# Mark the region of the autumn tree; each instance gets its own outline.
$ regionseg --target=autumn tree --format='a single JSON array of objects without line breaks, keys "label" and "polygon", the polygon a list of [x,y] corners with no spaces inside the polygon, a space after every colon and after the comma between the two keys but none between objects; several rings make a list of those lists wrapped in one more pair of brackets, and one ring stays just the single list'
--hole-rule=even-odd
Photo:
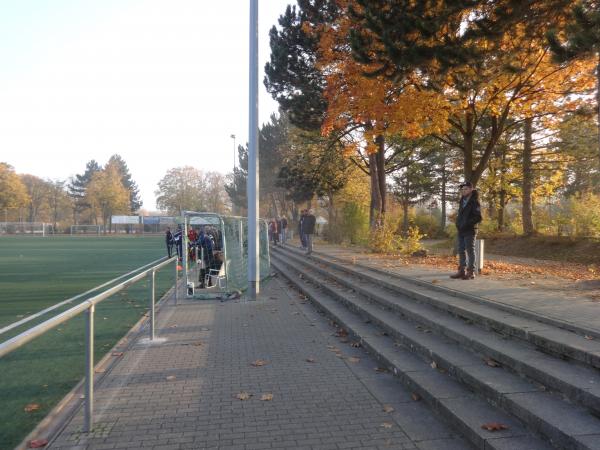
[{"label": "autumn tree", "polygon": [[21,179],[27,190],[29,200],[27,206],[28,214],[27,214],[29,222],[38,222],[40,211],[47,206],[48,194],[49,189],[48,184],[45,180],[30,174],[21,174]]},{"label": "autumn tree", "polygon": [[85,200],[90,206],[97,224],[97,219],[99,216],[106,232],[111,224],[111,215],[127,214],[129,212],[130,200],[129,192],[123,184],[122,179],[122,175],[116,166],[108,164],[104,169],[93,174],[85,192]]},{"label": "autumn tree", "polygon": [[[506,129],[510,116],[535,104],[548,96],[558,97],[584,88],[587,82],[585,70],[580,66],[561,67],[553,65],[542,32],[532,30],[531,23],[546,24],[552,16],[546,4],[539,2],[518,2],[502,1],[490,4],[486,2],[397,2],[394,7],[386,0],[370,2],[357,0],[348,8],[356,26],[350,28],[350,39],[356,59],[372,69],[363,73],[369,76],[382,75],[400,87],[413,80],[419,87],[444,95],[448,117],[449,131],[437,135],[440,140],[461,150],[464,160],[464,176],[476,185],[494,154],[494,149]],[[479,149],[474,146],[478,134],[488,136]],[[420,16],[421,20],[410,24],[411,18]],[[458,131],[459,140],[452,139]]]},{"label": "autumn tree", "polygon": [[47,199],[48,203],[49,217],[50,221],[53,225],[54,232],[57,233],[59,221],[60,222],[67,219],[67,215],[72,213],[73,203],[66,190],[66,182],[61,180],[47,180],[48,192]]},{"label": "autumn tree", "polygon": [[140,198],[139,189],[135,181],[134,181],[127,165],[123,158],[119,154],[114,154],[108,159],[107,165],[114,165],[121,175],[121,181],[125,188],[129,191],[130,202],[130,213],[134,214],[141,208],[142,202]]},{"label": "autumn tree", "polygon": [[0,209],[4,209],[5,213],[5,217],[8,209],[25,207],[29,201],[29,198],[26,187],[20,178],[15,172],[13,167],[6,163],[0,161]]},{"label": "autumn tree", "polygon": [[199,169],[189,166],[168,169],[165,175],[158,183],[158,188],[155,192],[157,199],[157,207],[171,214],[178,215],[183,211],[212,212],[224,214],[231,211],[224,185],[226,179],[223,175],[213,172],[206,173]]}]

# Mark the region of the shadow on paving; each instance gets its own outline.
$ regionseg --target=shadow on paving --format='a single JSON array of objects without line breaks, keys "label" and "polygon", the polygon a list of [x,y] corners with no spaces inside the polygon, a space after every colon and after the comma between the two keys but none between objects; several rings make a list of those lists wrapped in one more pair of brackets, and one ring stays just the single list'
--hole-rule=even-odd
[{"label": "shadow on paving", "polygon": [[[335,336],[336,329],[309,304],[281,280],[274,278],[264,285],[259,301],[185,301],[179,305],[165,307],[159,316],[159,336],[168,339],[163,344],[149,345],[137,342],[95,389],[95,430],[89,435],[81,433],[82,413],[78,412],[50,445],[54,449],[163,448],[167,449],[190,448],[251,449],[272,448],[359,449],[466,449],[471,447],[434,416],[422,402],[418,401],[390,374],[376,371],[378,364],[361,349],[352,347],[349,339]],[[251,365],[258,360],[266,361],[264,366]]]}]

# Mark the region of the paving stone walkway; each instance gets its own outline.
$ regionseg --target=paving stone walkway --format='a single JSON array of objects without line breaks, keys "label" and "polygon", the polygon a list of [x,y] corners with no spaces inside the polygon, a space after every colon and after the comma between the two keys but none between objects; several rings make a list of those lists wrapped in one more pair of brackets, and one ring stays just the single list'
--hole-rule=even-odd
[{"label": "paving stone walkway", "polygon": [[585,298],[580,296],[550,292],[526,287],[509,280],[493,280],[487,277],[480,277],[474,280],[453,280],[449,278],[451,271],[419,265],[396,265],[393,257],[387,258],[377,257],[351,249],[332,245],[318,245],[314,251],[342,260],[353,261],[368,266],[419,279],[440,286],[460,292],[498,302],[580,327],[600,333],[600,302]]},{"label": "paving stone walkway", "polygon": [[[225,302],[196,300],[164,305],[158,317],[157,335],[167,340],[160,344],[148,345],[142,340],[136,341],[96,386],[95,428],[92,434],[81,433],[82,412],[73,417],[49,447],[53,449],[181,449],[185,448],[254,449],[469,449],[469,445],[435,417],[422,402],[414,399],[391,374],[376,371],[378,364],[360,348],[353,348],[349,339],[335,335],[335,328],[308,303],[304,301],[281,280],[274,278],[264,285],[259,301],[232,300]],[[246,401],[235,397],[243,391],[251,396]],[[255,368],[251,363],[260,359],[268,363]],[[260,400],[267,394],[272,394],[272,400]]]}]

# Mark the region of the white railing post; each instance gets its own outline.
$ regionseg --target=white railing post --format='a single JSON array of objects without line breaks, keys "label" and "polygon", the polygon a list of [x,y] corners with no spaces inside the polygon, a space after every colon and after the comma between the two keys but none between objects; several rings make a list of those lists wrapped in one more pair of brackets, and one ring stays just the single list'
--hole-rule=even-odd
[{"label": "white railing post", "polygon": [[85,369],[86,373],[85,388],[85,410],[83,431],[88,433],[92,431],[93,427],[94,379],[94,319],[95,305],[93,304],[86,310],[85,337],[86,352],[85,361]]},{"label": "white railing post", "polygon": [[476,239],[475,244],[475,268],[478,274],[482,271],[484,264],[484,240],[482,239]]},{"label": "white railing post", "polygon": [[150,336],[150,340],[155,340],[155,275],[156,271],[152,270],[149,274],[150,282]]}]

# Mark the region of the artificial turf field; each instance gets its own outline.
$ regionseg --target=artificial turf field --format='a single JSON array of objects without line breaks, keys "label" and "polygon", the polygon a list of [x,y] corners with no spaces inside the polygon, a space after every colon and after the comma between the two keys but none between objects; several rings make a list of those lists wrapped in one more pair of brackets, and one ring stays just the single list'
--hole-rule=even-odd
[{"label": "artificial turf field", "polygon": [[[165,256],[164,236],[134,236],[130,235],[105,237],[61,236],[42,237],[0,236],[0,328],[29,315]],[[83,377],[84,357],[84,316],[80,315],[0,359],[0,450],[14,448],[35,426]],[[95,357],[98,361],[140,318],[147,310],[149,299],[148,283],[144,280],[97,305],[95,317]],[[170,264],[157,274],[156,295],[157,301],[173,284],[173,268]],[[1,342],[68,308],[72,303],[16,330],[0,335]],[[40,409],[27,413],[24,409],[27,404],[38,404]]]}]

